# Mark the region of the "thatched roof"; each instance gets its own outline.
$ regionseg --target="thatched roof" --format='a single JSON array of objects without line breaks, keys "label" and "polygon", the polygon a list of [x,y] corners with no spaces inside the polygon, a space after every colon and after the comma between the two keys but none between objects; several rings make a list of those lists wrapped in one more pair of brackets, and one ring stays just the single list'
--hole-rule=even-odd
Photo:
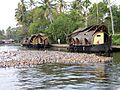
[{"label": "thatched roof", "polygon": [[74,34],[81,33],[81,32],[85,32],[86,31],[87,32],[94,31],[94,33],[99,30],[101,30],[108,33],[108,30],[106,26],[104,25],[92,25],[88,27],[83,29],[81,28],[80,28],[76,30],[70,34],[69,33],[68,37]]}]

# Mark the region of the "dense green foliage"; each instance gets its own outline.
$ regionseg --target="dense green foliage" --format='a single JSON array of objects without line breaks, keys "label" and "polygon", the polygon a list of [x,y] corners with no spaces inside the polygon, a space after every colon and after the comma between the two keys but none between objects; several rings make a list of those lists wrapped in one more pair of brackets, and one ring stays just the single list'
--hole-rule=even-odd
[{"label": "dense green foliage", "polygon": [[[103,0],[104,2],[94,3],[91,2],[91,0],[75,0],[70,3],[68,3],[63,0],[20,0],[19,4],[18,2],[18,7],[16,8],[15,17],[18,23],[18,28],[8,28],[7,33],[7,38],[12,38],[18,41],[19,41],[23,38],[29,36],[33,34],[39,33],[41,32],[47,34],[53,43],[57,43],[57,41],[58,37],[61,41],[61,43],[66,43],[66,36],[75,30],[79,28],[84,28],[91,25],[95,24],[99,24],[103,23],[108,27],[109,33],[111,33],[112,35],[111,22],[110,11],[108,7],[108,3],[105,2],[106,0]],[[119,26],[120,20],[120,9],[118,6],[114,5],[112,7],[113,19],[114,23],[115,33],[119,33],[120,31],[119,32],[120,24]],[[115,38],[117,37],[114,34],[115,40],[113,37],[113,44],[117,44],[119,41],[120,40]]]},{"label": "dense green foliage", "polygon": [[115,45],[120,45],[120,34],[116,34],[112,36],[112,44]]},{"label": "dense green foliage", "polygon": [[21,28],[17,27],[18,28],[14,28],[8,27],[6,31],[6,34],[5,39],[13,39],[18,43],[20,43],[22,39],[23,39],[25,35],[24,32],[22,32]]},{"label": "dense green foliage", "polygon": [[66,41],[66,36],[72,32],[74,31],[72,30],[75,30],[77,26],[74,21],[70,18],[69,17],[68,15],[63,15],[65,14],[59,16],[53,21],[52,25],[51,23],[49,27],[46,31],[46,34],[47,32],[50,38],[53,42],[53,43],[57,43],[56,42],[58,38],[61,40],[61,43],[65,43]]}]

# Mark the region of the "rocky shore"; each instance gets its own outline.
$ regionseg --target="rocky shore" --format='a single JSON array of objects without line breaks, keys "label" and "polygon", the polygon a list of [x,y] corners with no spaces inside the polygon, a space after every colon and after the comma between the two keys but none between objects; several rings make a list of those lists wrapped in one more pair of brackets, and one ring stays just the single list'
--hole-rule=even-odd
[{"label": "rocky shore", "polygon": [[40,51],[35,50],[37,51],[33,50],[34,51],[30,50],[25,51],[19,50],[17,51],[6,51],[0,52],[0,66],[1,68],[6,67],[10,67],[25,66],[35,65],[39,64],[50,63],[55,63],[70,64],[77,64],[92,63],[101,63],[110,62],[112,61],[112,57],[110,57],[98,56],[94,54],[78,53],[63,52],[59,51],[42,51],[38,50]]}]

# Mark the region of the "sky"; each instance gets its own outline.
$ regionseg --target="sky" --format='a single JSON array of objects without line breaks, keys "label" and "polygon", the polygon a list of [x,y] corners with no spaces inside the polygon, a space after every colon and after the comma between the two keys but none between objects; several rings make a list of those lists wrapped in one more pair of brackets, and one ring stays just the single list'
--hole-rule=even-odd
[{"label": "sky", "polygon": [[[5,31],[9,26],[14,27],[15,27],[17,23],[15,19],[15,10],[17,7],[17,5],[20,0],[1,0],[0,3],[0,30],[4,29]],[[116,1],[113,3],[119,4],[120,6],[120,0],[111,0],[111,2]],[[98,3],[98,0],[93,0],[89,0],[95,2],[97,1]],[[72,1],[70,0],[64,0],[67,1]],[[101,0],[99,0],[99,1],[103,1]]]},{"label": "sky", "polygon": [[16,25],[16,21],[14,15],[15,17],[15,10],[17,7],[17,5],[20,0],[1,0],[0,3],[0,30],[5,29],[6,29],[10,26],[14,27]]}]

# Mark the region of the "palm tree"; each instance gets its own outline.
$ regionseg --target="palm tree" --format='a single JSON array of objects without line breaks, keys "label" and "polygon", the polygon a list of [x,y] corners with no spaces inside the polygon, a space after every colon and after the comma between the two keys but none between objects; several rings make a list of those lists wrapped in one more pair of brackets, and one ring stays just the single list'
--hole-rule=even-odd
[{"label": "palm tree", "polygon": [[42,6],[39,6],[43,9],[44,13],[44,17],[50,21],[52,24],[53,18],[52,11],[53,7],[53,3],[52,5],[53,0],[49,1],[51,0],[41,0],[41,2],[37,2]]},{"label": "palm tree", "polygon": [[109,8],[111,20],[112,32],[113,36],[115,33],[114,28],[114,24],[112,11],[112,7],[110,1],[111,0],[103,0],[104,3],[107,3]]},{"label": "palm tree", "polygon": [[57,12],[58,13],[63,13],[66,6],[66,2],[63,0],[56,0],[57,2],[56,6]]},{"label": "palm tree", "polygon": [[35,4],[34,0],[30,0],[30,6],[32,11],[32,6],[35,6]]},{"label": "palm tree", "polygon": [[86,0],[82,2],[82,5],[85,17],[85,27],[89,26],[88,25],[88,17],[89,7],[91,4],[90,0]]},{"label": "palm tree", "polygon": [[24,2],[24,0],[21,0],[18,4],[18,8],[16,9],[15,16],[18,22],[18,25],[21,25],[21,28],[24,34],[27,35],[28,29],[27,28],[28,22],[27,21],[29,20],[26,19],[27,9],[26,11],[26,6]]},{"label": "palm tree", "polygon": [[19,2],[18,4],[18,8],[16,9],[15,16],[18,22],[21,24],[24,22],[24,18],[26,10],[25,3],[24,5],[24,0],[21,0],[20,4]]},{"label": "palm tree", "polygon": [[74,1],[73,1],[72,5],[72,9],[76,10],[80,12],[82,11],[82,1],[80,0],[76,0]]},{"label": "palm tree", "polygon": [[80,15],[84,18],[85,18],[85,27],[89,26],[88,25],[88,19],[89,7],[91,3],[89,0],[83,0],[85,1],[79,0],[75,0],[72,5],[72,8],[78,12],[79,12]]}]

